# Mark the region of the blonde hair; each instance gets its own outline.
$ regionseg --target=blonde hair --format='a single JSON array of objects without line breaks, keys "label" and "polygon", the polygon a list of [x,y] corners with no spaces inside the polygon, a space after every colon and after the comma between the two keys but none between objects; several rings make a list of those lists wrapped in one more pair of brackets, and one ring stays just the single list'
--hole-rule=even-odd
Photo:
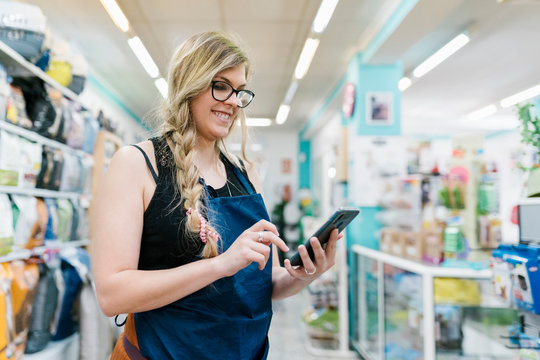
[{"label": "blonde hair", "polygon": [[[203,185],[199,181],[199,171],[194,164],[194,150],[196,142],[196,127],[190,109],[191,100],[207,90],[215,76],[221,72],[241,65],[245,65],[246,79],[249,75],[249,60],[245,52],[237,44],[239,40],[229,34],[221,32],[206,32],[191,37],[178,47],[173,56],[169,65],[168,78],[168,97],[161,106],[161,116],[164,120],[162,132],[173,152],[177,189],[180,193],[180,201],[176,206],[183,206],[184,210],[193,209],[187,214],[186,223],[186,234],[197,235],[186,237],[200,242],[199,235],[201,229],[201,220],[199,216],[203,216],[208,213],[202,200],[205,194]],[[201,254],[205,258],[213,257],[219,254],[219,240],[209,234],[219,232],[207,221],[206,226],[206,243]],[[245,154],[246,132],[245,117],[243,109],[239,109],[237,117],[233,119],[229,129],[229,134],[239,119],[242,129],[242,156],[247,162]],[[217,156],[221,150],[229,159],[238,165],[238,161],[229,154],[222,138],[215,143],[215,151]]]}]

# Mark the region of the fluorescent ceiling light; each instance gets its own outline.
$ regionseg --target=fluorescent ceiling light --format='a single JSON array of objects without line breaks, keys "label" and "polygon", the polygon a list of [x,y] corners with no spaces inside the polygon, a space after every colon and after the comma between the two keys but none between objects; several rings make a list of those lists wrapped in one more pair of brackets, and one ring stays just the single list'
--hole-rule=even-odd
[{"label": "fluorescent ceiling light", "polygon": [[[228,146],[228,147],[230,151],[238,152],[241,151],[241,144],[239,143],[233,143]],[[257,143],[254,143],[247,147],[252,151],[255,152],[262,151],[262,145]]]},{"label": "fluorescent ceiling light", "polygon": [[290,106],[289,105],[281,104],[280,107],[276,116],[276,123],[279,125],[283,124],[287,119],[290,110]]},{"label": "fluorescent ceiling light", "polygon": [[540,84],[525,90],[503,99],[500,101],[500,105],[504,108],[506,108],[537,96],[540,95]]},{"label": "fluorescent ceiling light", "polygon": [[318,33],[322,33],[327,26],[332,16],[336,6],[339,0],[323,0],[320,6],[313,22],[312,29],[313,27],[313,32]]},{"label": "fluorescent ceiling light", "polygon": [[163,97],[163,98],[167,98],[168,94],[168,85],[165,79],[161,77],[154,81],[154,84],[159,91]]},{"label": "fluorescent ceiling light", "polygon": [[457,36],[427,59],[417,67],[413,70],[413,75],[418,78],[426,74],[445,60],[469,42],[470,38],[466,34],[462,33]]},{"label": "fluorescent ceiling light", "polygon": [[151,56],[138,36],[136,36],[128,40],[128,43],[132,50],[135,54],[142,65],[151,78],[156,78],[159,74],[159,70],[157,66],[153,60]]},{"label": "fluorescent ceiling light", "polygon": [[268,118],[246,118],[246,124],[247,126],[264,127],[269,126],[272,124],[272,120]]},{"label": "fluorescent ceiling light", "polygon": [[487,106],[473,112],[472,112],[466,116],[467,119],[472,121],[479,120],[486,117],[490,116],[496,113],[497,111],[497,106],[493,104],[491,104]]},{"label": "fluorescent ceiling light", "polygon": [[298,80],[303,78],[307,72],[319,44],[319,39],[308,38],[305,43],[297,64],[295,71],[295,76]]},{"label": "fluorescent ceiling light", "polygon": [[294,96],[298,88],[299,83],[297,82],[299,81],[293,81],[290,85],[285,96],[284,103],[288,105],[291,103]]},{"label": "fluorescent ceiling light", "polygon": [[118,5],[115,0],[100,0],[102,4],[113,21],[118,28],[124,32],[127,32],[129,29],[129,22],[119,6]]},{"label": "fluorescent ceiling light", "polygon": [[398,89],[401,91],[403,91],[410,87],[410,86],[412,83],[411,79],[407,77],[403,77],[403,78],[399,80],[398,85]]}]

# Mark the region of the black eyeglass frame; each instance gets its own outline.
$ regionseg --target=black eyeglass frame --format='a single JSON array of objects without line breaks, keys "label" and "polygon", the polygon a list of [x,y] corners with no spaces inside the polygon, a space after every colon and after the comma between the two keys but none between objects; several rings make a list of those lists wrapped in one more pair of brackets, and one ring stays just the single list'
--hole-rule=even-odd
[{"label": "black eyeglass frame", "polygon": [[[239,90],[235,89],[232,85],[227,82],[218,80],[213,80],[215,81],[211,81],[212,87],[212,97],[217,101],[223,102],[227,100],[231,97],[234,92],[237,98],[239,98],[239,94],[243,92],[248,94],[251,95],[251,99],[246,105],[242,106],[241,105],[237,103],[238,108],[244,108],[246,107],[252,102],[255,95],[251,90],[243,89]],[[225,84],[229,87],[230,87],[231,91],[228,96],[224,99],[218,99],[214,94],[214,88],[216,83],[220,83]]]}]

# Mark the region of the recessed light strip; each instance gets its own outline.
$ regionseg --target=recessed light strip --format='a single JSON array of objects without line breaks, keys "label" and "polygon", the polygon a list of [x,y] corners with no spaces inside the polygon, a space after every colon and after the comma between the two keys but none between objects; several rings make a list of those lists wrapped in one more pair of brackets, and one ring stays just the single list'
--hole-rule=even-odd
[{"label": "recessed light strip", "polygon": [[111,18],[115,24],[121,31],[126,32],[129,30],[129,22],[121,9],[115,0],[100,0],[102,4]]},{"label": "recessed light strip", "polygon": [[162,76],[154,81],[154,84],[164,98],[166,99],[168,95],[168,85],[166,81]]},{"label": "recessed light strip", "polygon": [[305,43],[297,64],[295,71],[295,78],[298,80],[302,79],[306,74],[312,61],[319,44],[319,39],[308,38]]},{"label": "recessed light strip", "polygon": [[478,110],[474,111],[467,115],[467,119],[473,121],[479,120],[485,118],[494,114],[498,111],[497,107],[495,104],[491,104]]},{"label": "recessed light strip", "polygon": [[157,66],[153,60],[151,56],[138,36],[136,36],[128,40],[128,43],[134,53],[150,77],[155,78],[159,76],[159,70]]},{"label": "recessed light strip", "polygon": [[417,67],[413,70],[413,75],[418,78],[426,74],[437,66],[468,43],[470,41],[470,37],[464,33],[461,33],[427,59]]},{"label": "recessed light strip", "polygon": [[338,2],[338,0],[323,0],[320,6],[313,22],[312,28],[313,32],[318,33],[322,33],[326,28],[332,16]]},{"label": "recessed light strip", "polygon": [[290,110],[290,106],[289,105],[281,104],[280,107],[276,116],[276,123],[279,125],[284,124],[287,119]]},{"label": "recessed light strip", "polygon": [[540,95],[540,84],[537,85],[525,90],[503,99],[500,101],[500,105],[504,108],[506,108],[519,103],[526,100],[533,98]]}]

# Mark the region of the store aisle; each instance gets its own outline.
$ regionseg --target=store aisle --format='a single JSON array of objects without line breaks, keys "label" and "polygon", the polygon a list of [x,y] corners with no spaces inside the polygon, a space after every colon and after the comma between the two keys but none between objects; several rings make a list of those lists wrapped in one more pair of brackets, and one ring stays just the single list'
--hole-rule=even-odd
[{"label": "store aisle", "polygon": [[285,359],[306,360],[335,360],[344,358],[330,357],[320,357],[309,354],[305,346],[308,339],[305,322],[301,318],[309,304],[306,291],[299,294],[280,301],[274,302],[273,307],[274,314],[269,332],[270,350],[268,360],[281,360]]}]

